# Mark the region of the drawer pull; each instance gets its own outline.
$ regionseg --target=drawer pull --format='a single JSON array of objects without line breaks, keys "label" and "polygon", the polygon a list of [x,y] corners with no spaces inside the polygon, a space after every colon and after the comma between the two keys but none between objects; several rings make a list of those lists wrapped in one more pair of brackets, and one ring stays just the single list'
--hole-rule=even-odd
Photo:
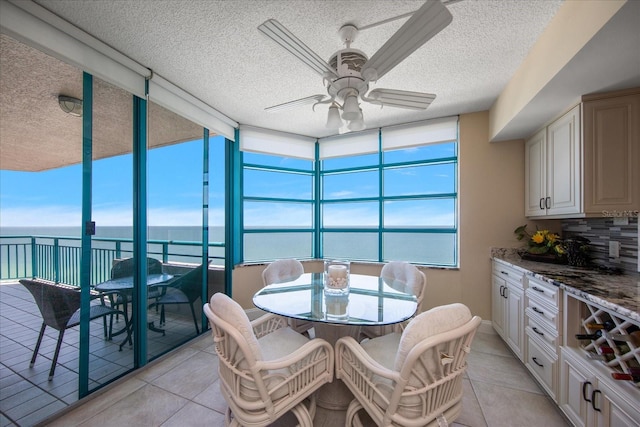
[{"label": "drawer pull", "polygon": [[535,312],[539,314],[544,315],[544,312],[538,309],[538,308],[534,306],[534,307],[531,309]]},{"label": "drawer pull", "polygon": [[596,407],[596,393],[601,393],[601,391],[597,389],[592,392],[591,399],[592,407],[595,411],[600,412],[601,412],[601,409]]},{"label": "drawer pull", "polygon": [[503,271],[501,270],[500,273],[504,275],[507,275],[508,277],[509,273],[505,271]]},{"label": "drawer pull", "polygon": [[544,333],[540,332],[536,327],[532,327],[532,330],[536,333],[541,336],[544,336]]},{"label": "drawer pull", "polygon": [[539,288],[535,286],[532,286],[532,289],[538,292],[543,293],[544,293],[544,290]]},{"label": "drawer pull", "polygon": [[532,361],[538,366],[540,367],[544,367],[544,365],[538,362],[536,358],[537,357],[532,357]]},{"label": "drawer pull", "polygon": [[587,386],[591,386],[591,382],[587,381],[585,382],[584,382],[582,386],[582,390],[583,400],[585,400],[587,402],[591,402],[591,400],[587,397],[586,392]]}]

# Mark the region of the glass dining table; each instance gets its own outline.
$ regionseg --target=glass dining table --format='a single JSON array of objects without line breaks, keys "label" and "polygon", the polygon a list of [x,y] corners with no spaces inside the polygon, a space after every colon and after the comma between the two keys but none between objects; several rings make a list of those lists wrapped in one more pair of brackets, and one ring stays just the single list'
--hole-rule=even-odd
[{"label": "glass dining table", "polygon": [[[116,336],[126,332],[127,336],[119,345],[120,351],[127,341],[132,346],[131,334],[132,336],[132,320],[128,315],[128,308],[130,297],[134,287],[134,276],[125,276],[127,277],[114,278],[98,284],[94,287],[96,291],[107,294],[116,292],[121,296],[121,301],[125,315],[125,327],[110,336]],[[151,274],[147,275],[147,287],[149,288],[162,285],[170,281],[175,276],[165,273],[160,274]],[[147,326],[154,331],[164,333],[162,329],[154,328],[152,321]]]},{"label": "glass dining table", "polygon": [[[349,292],[343,295],[335,295],[324,291],[324,273],[306,273],[294,280],[272,284],[261,289],[252,297],[255,306],[265,311],[291,318],[313,322],[315,336],[326,340],[333,346],[340,337],[351,336],[357,339],[362,326],[378,326],[400,323],[412,317],[418,311],[416,296],[396,290],[393,285],[378,277],[355,274],[349,275]],[[336,380],[319,389],[317,397],[318,405],[326,409],[345,410],[352,398],[351,393],[341,381]]]}]

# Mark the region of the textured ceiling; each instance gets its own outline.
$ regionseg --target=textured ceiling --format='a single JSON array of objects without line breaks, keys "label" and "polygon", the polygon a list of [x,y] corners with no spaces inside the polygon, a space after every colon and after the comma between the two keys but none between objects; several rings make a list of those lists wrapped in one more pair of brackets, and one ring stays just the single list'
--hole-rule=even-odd
[{"label": "textured ceiling", "polygon": [[[18,42],[5,35],[0,35],[0,125],[0,169],[41,171],[61,166],[80,163],[82,159],[82,119],[63,113],[59,106],[57,98],[59,94],[82,99],[82,72],[75,68],[32,48]],[[132,96],[125,91],[94,78],[93,141],[92,159],[99,159],[132,152]],[[149,109],[149,147],[155,147],[203,137],[203,128],[150,102]]]},{"label": "textured ceiling", "polygon": [[[400,0],[324,1],[298,0],[274,1],[169,1],[141,0],[131,1],[39,0],[38,3],[162,76],[238,122],[316,137],[326,136],[336,132],[326,128],[326,107],[319,107],[317,113],[305,106],[277,113],[264,113],[266,107],[324,92],[321,78],[257,30],[258,25],[270,18],[275,18],[323,58],[327,59],[342,47],[338,35],[339,28],[347,23],[364,26],[414,11],[422,5],[424,1]],[[372,86],[385,88],[434,93],[438,96],[427,111],[416,111],[363,104],[365,122],[369,128],[390,124],[488,109],[513,74],[561,4],[561,0],[482,0],[465,0],[448,4],[454,21],[439,34]],[[371,56],[408,18],[404,18],[363,31],[352,46]]]},{"label": "textured ceiling", "polygon": [[[314,113],[308,105],[274,113],[265,112],[264,108],[324,92],[322,78],[256,29],[266,19],[275,18],[325,60],[342,47],[337,30],[347,22],[363,28],[414,11],[423,4],[423,0],[351,0],[347,1],[283,0],[189,0],[35,0],[40,5],[180,87],[237,122],[314,137],[328,136],[336,132],[326,128],[326,106],[319,106]],[[563,0],[453,0],[445,3],[453,15],[453,22],[370,88],[385,88],[434,93],[438,96],[425,112],[362,104],[367,128],[489,109],[560,7]],[[80,119],[62,114],[55,99],[58,93],[81,97],[81,71],[2,36],[0,159],[0,169],[39,170],[79,162]],[[518,115],[501,135],[501,139],[525,138],[582,94],[640,84],[637,18],[640,14],[640,1],[630,1],[591,43]],[[129,152],[131,118],[121,112],[129,112],[130,96],[104,82],[96,81],[96,98],[104,101],[96,107],[94,159]],[[163,145],[202,135],[202,129],[158,107],[150,105],[150,122],[163,126],[151,127],[151,145]],[[361,31],[352,46],[371,56],[408,19],[402,18]],[[43,149],[52,155],[35,163]]]}]

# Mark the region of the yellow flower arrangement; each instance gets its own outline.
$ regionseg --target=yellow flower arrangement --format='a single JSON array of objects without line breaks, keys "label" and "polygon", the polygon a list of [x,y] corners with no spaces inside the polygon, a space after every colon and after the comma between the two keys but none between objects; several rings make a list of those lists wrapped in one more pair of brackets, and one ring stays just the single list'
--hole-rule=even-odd
[{"label": "yellow flower arrangement", "polygon": [[528,252],[532,254],[544,254],[551,253],[557,256],[563,256],[564,250],[559,235],[548,230],[538,230],[532,235],[529,234],[526,229],[526,224],[517,228],[514,232],[517,236],[518,240],[523,240],[526,236],[529,247]]}]

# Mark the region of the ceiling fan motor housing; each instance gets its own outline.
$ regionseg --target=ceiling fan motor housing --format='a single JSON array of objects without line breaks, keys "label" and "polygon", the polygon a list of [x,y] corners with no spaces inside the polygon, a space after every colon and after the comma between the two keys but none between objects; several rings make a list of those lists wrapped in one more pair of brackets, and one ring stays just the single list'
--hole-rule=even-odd
[{"label": "ceiling fan motor housing", "polygon": [[337,73],[337,78],[330,80],[327,88],[328,92],[331,96],[341,100],[354,90],[359,94],[365,93],[368,89],[368,84],[362,77],[361,72],[363,65],[367,62],[368,58],[362,51],[355,49],[347,48],[337,52],[329,59],[329,64]]},{"label": "ceiling fan motor housing", "polygon": [[361,77],[361,72],[363,65],[367,62],[368,58],[362,51],[355,49],[349,49],[338,50],[329,60],[329,65],[336,70],[339,77],[352,76]]}]

